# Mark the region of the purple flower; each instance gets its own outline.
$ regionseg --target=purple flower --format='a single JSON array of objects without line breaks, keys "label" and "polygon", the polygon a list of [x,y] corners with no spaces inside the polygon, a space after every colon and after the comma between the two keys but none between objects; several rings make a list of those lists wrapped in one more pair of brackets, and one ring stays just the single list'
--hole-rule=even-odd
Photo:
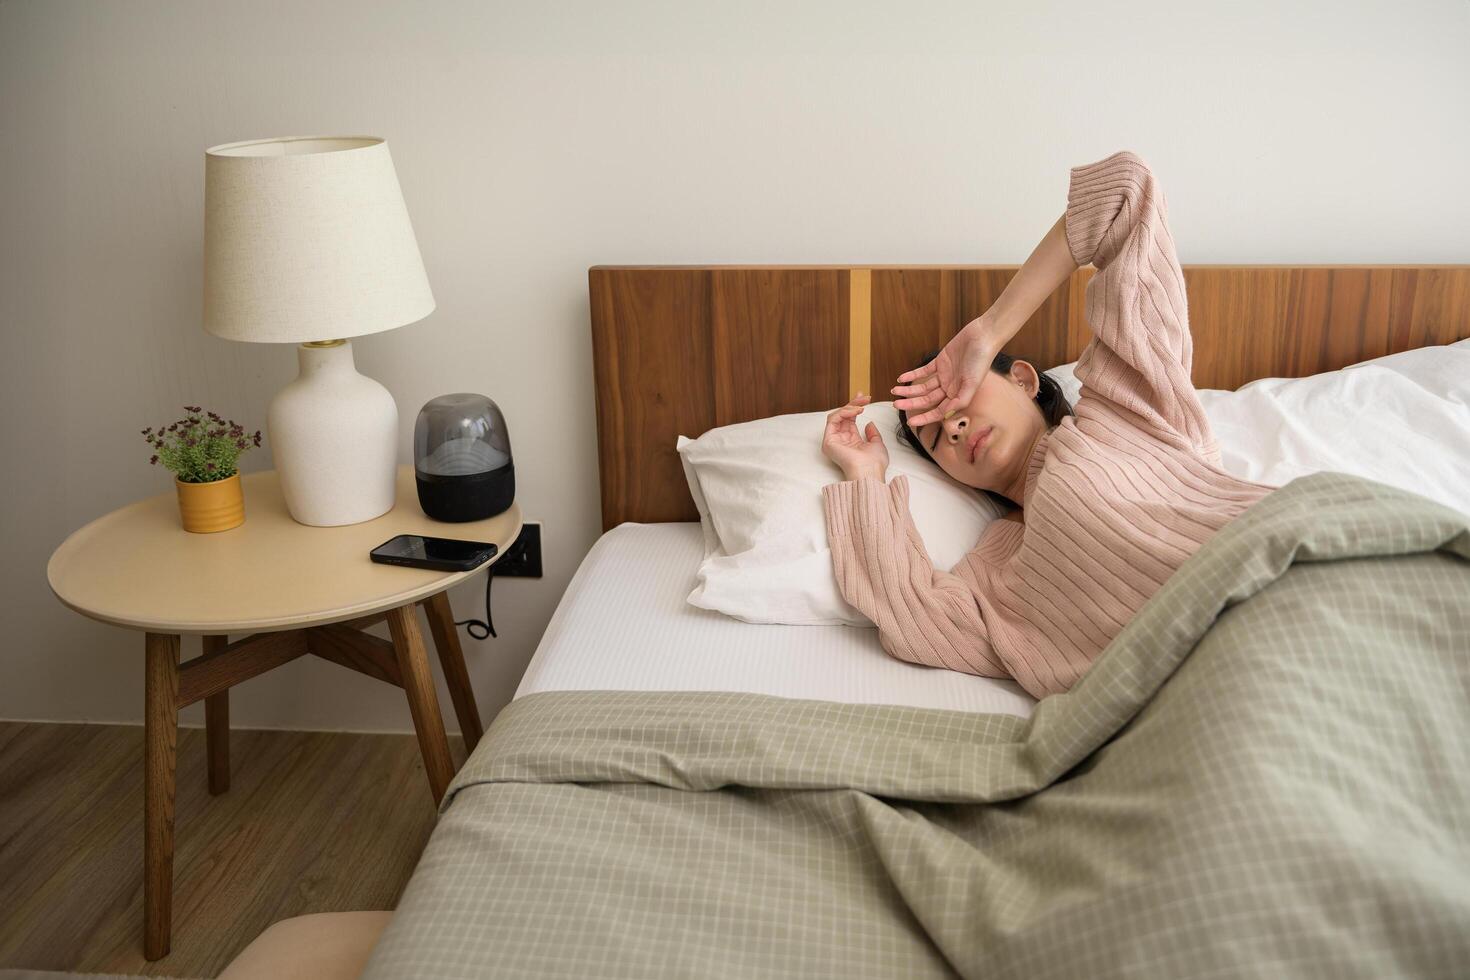
[{"label": "purple flower", "polygon": [[247,442],[243,439],[237,439],[235,443],[236,447],[242,450],[247,448]]},{"label": "purple flower", "polygon": [[216,468],[216,464],[213,462],[208,462],[206,465],[206,469],[209,471],[214,471]]},{"label": "purple flower", "polygon": [[151,465],[156,465],[159,459],[158,455],[154,454],[156,455],[151,456],[149,461]]}]

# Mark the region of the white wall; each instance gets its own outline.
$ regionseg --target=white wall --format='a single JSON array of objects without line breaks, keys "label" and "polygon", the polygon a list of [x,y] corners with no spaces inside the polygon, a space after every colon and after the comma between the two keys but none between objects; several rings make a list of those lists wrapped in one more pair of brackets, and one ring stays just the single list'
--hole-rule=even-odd
[{"label": "white wall", "polygon": [[[438,392],[476,389],[497,399],[510,417],[524,512],[546,523],[546,579],[497,584],[499,641],[466,642],[470,668],[487,718],[509,698],[563,587],[598,531],[596,451],[585,271],[592,263],[1020,262],[1063,208],[1068,168],[1125,147],[1143,153],[1165,184],[1183,262],[1464,262],[1470,259],[1469,5],[1460,0],[1399,3],[1164,2],[623,3],[87,2],[0,0],[0,445],[4,558],[0,565],[0,718],[137,721],[142,709],[142,637],[71,614],[50,595],[43,570],[51,550],[79,525],[134,498],[169,490],[167,474],[149,467],[138,430],[196,401],[258,426],[272,394],[295,374],[293,350],[209,338],[200,329],[203,148],[221,142],[285,134],[372,133],[388,137],[439,307],[425,322],[356,342],[359,367],[388,386],[399,403],[405,455],[416,408]],[[308,657],[235,691],[236,726],[408,730],[400,692]],[[480,602],[473,584],[454,595],[461,615]],[[245,469],[270,465],[263,451]]]}]

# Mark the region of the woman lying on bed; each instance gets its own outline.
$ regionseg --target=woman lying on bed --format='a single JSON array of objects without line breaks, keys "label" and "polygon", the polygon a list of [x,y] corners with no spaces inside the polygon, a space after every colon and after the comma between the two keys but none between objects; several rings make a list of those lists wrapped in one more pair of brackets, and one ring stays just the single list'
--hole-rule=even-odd
[{"label": "woman lying on bed", "polygon": [[[901,660],[994,677],[1012,677],[1035,698],[1068,690],[1164,581],[1214,533],[1274,488],[1233,477],[1221,468],[1219,452],[1191,380],[1192,349],[1183,278],[1167,223],[1165,198],[1151,171],[1137,155],[1123,151],[1071,170],[1066,209],[991,308],[964,328],[930,362],[897,378],[902,437],[956,480],[1012,502],[1017,509],[987,527],[976,547],[950,573],[934,569],[908,513],[906,478],[885,485],[887,454],[873,422],[860,434],[855,420],[870,399],[862,393],[828,417],[822,451],[842,469],[846,481],[823,488],[827,527],[837,580],[846,600],[877,624],[884,649]],[[1052,292],[1088,261],[1098,270],[1086,289],[1086,318],[1095,335],[1075,365],[1082,390],[1074,414],[1053,381],[999,351]]]}]

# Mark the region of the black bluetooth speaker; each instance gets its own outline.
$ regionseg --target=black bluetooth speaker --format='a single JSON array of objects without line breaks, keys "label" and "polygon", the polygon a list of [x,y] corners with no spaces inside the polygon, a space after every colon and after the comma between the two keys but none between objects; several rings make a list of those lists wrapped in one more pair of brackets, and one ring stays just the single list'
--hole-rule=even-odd
[{"label": "black bluetooth speaker", "polygon": [[415,472],[420,505],[427,517],[446,522],[465,522],[485,519],[506,511],[515,499],[514,467],[509,436],[503,413],[491,399],[480,394],[456,393],[436,397],[423,406],[416,420],[414,439]]}]

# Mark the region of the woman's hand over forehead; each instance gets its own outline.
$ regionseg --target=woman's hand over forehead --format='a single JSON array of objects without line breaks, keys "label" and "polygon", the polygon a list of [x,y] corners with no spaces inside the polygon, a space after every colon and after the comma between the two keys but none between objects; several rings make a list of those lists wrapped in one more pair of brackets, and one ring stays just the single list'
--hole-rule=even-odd
[{"label": "woman's hand over forehead", "polygon": [[993,361],[997,350],[983,316],[967,324],[928,364],[900,375],[891,392],[900,397],[894,401],[895,407],[908,413],[908,424],[915,430],[930,422],[942,420],[952,413],[968,405]]}]

